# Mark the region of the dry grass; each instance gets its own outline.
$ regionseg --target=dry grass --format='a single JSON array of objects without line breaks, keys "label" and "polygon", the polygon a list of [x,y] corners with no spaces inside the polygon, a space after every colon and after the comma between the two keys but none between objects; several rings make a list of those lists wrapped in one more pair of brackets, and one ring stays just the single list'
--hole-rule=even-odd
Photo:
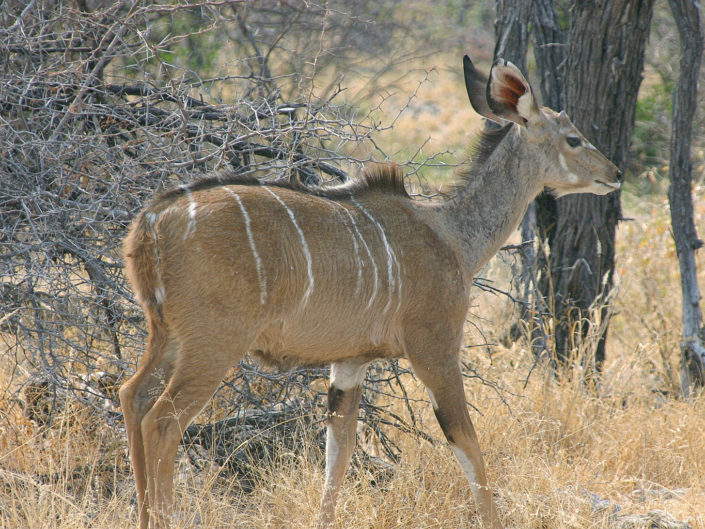
[{"label": "dry grass", "polygon": [[[511,347],[469,348],[464,354],[484,379],[498,383],[500,391],[469,378],[466,397],[479,411],[472,412],[505,526],[541,529],[547,527],[606,528],[619,506],[619,514],[643,514],[659,508],[697,529],[705,529],[705,397],[700,395],[687,402],[678,398],[678,343],[680,327],[680,287],[664,192],[647,200],[624,193],[625,214],[637,220],[621,224],[618,236],[618,288],[603,381],[597,393],[582,386],[577,375],[560,382],[538,367],[526,382],[533,360],[526,342]],[[3,357],[0,365],[0,528],[98,528],[127,527],[137,522],[124,436],[72,405],[46,430],[27,420],[11,395],[13,361]],[[463,475],[443,441],[429,405],[416,408],[422,427],[438,439],[434,445],[394,432],[405,454],[389,480],[374,485],[368,475],[350,475],[340,496],[338,528],[449,528],[477,526],[475,507]],[[188,463],[181,460],[176,482],[179,527],[305,528],[313,526],[324,472],[300,454],[293,454],[277,465],[261,469],[261,481],[252,494],[243,494],[215,472],[194,472]],[[469,324],[466,344],[497,343],[513,313],[510,305],[500,298],[479,293],[474,303],[473,318],[485,336]],[[454,111],[465,95],[461,85],[440,86],[433,76],[428,96],[444,114],[423,111],[404,126],[430,124],[424,130],[434,135],[430,122],[440,119],[453,123],[443,133],[456,138],[464,135],[464,114]],[[497,258],[483,275],[507,279],[507,269]],[[696,189],[697,218],[705,218],[705,189]],[[705,260],[701,251],[698,266],[705,286]],[[388,148],[397,149],[392,142],[416,141],[395,134]],[[420,387],[413,387],[414,396],[426,399]],[[439,99],[439,92],[455,94]]]}]

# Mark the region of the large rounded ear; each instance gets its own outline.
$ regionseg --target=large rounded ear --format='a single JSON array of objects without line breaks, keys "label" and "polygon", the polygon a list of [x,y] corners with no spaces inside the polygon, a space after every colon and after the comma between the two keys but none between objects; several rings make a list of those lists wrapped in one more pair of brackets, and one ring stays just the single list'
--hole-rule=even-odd
[{"label": "large rounded ear", "polygon": [[486,75],[477,70],[469,57],[466,54],[463,58],[463,66],[466,89],[472,106],[477,113],[494,122],[502,124],[503,120],[493,113],[487,101],[487,93],[488,79]]},{"label": "large rounded ear", "polygon": [[526,124],[529,120],[540,112],[530,86],[518,68],[508,61],[499,58],[494,64],[490,73],[490,79],[486,89],[486,96],[489,107],[495,115],[522,125]]}]

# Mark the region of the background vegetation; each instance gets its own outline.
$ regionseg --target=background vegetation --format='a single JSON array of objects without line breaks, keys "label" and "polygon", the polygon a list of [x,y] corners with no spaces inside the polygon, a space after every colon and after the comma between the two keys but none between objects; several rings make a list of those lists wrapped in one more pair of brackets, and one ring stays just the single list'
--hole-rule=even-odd
[{"label": "background vegetation", "polygon": [[[156,188],[187,182],[218,167],[316,181],[346,178],[371,158],[405,163],[409,188],[420,199],[445,191],[481,122],[468,106],[459,62],[463,52],[487,66],[494,45],[492,4],[449,1],[443,3],[362,1],[313,4],[266,2],[143,3],[84,1],[60,3],[8,2],[0,15],[0,278],[0,527],[112,527],[136,524],[136,507],[116,389],[133,370],[143,346],[143,321],[122,276],[119,246],[129,220]],[[678,37],[665,3],[656,7],[623,201],[626,220],[619,225],[614,313],[602,380],[596,389],[582,385],[579,360],[560,377],[535,361],[527,336],[509,344],[504,338],[519,311],[509,297],[476,289],[466,335],[467,394],[503,519],[507,527],[650,527],[654,519],[665,526],[705,528],[705,401],[702,395],[681,398],[679,375],[680,302],[677,264],[666,197],[671,95],[677,74]],[[308,527],[314,524],[323,480],[321,449],[327,382],[325,369],[270,374],[246,363],[236,367],[207,409],[187,434],[176,483],[181,526]],[[401,362],[371,370],[361,413],[360,452],[339,501],[339,527],[459,527],[478,523],[468,486],[444,442],[424,393]],[[705,218],[705,116],[697,115],[694,151],[696,222]],[[484,284],[510,292],[519,257],[504,251],[483,271]],[[589,336],[579,345],[577,359],[593,354],[597,337]],[[699,255],[700,284],[705,284],[703,253]]]}]

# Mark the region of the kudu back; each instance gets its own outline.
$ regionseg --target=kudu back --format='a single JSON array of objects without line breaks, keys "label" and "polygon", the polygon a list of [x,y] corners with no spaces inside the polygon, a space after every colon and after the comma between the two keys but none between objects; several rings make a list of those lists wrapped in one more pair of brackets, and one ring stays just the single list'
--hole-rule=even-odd
[{"label": "kudu back", "polygon": [[359,181],[338,187],[314,189],[229,176],[214,177],[158,195],[135,219],[123,246],[127,275],[147,318],[149,332],[145,353],[135,374],[120,390],[137,490],[140,529],[168,527],[172,509],[172,484],[176,451],[185,428],[213,394],[227,370],[248,352],[280,365],[331,363],[325,482],[318,525],[327,528],[334,519],[335,501],[354,447],[357,414],[367,362],[380,358],[406,357],[427,390],[438,421],[469,482],[486,527],[501,527],[487,482],[480,449],[467,409],[458,359],[473,275],[499,248],[520,221],[530,201],[546,187],[559,195],[583,192],[603,194],[619,189],[619,171],[576,130],[565,114],[538,108],[529,84],[513,64],[498,60],[486,78],[467,57],[463,58],[467,92],[476,111],[501,126],[482,134],[475,156],[452,198],[438,205],[414,201],[405,193],[401,171],[394,165],[370,167]]}]

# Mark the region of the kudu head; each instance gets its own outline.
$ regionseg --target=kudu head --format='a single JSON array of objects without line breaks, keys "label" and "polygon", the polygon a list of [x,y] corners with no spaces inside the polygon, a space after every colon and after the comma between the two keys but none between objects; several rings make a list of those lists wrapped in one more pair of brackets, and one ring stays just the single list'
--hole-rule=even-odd
[{"label": "kudu head", "polygon": [[463,61],[466,87],[473,108],[482,116],[503,126],[511,122],[516,124],[527,148],[535,155],[531,157],[540,164],[534,168],[534,176],[540,178],[540,185],[550,188],[555,196],[561,196],[574,193],[589,193],[604,195],[620,188],[621,171],[588,141],[572,123],[564,111],[557,113],[547,107],[539,108],[530,85],[516,66],[505,60],[497,60],[492,67],[489,78],[476,69],[469,57],[465,56]]}]

